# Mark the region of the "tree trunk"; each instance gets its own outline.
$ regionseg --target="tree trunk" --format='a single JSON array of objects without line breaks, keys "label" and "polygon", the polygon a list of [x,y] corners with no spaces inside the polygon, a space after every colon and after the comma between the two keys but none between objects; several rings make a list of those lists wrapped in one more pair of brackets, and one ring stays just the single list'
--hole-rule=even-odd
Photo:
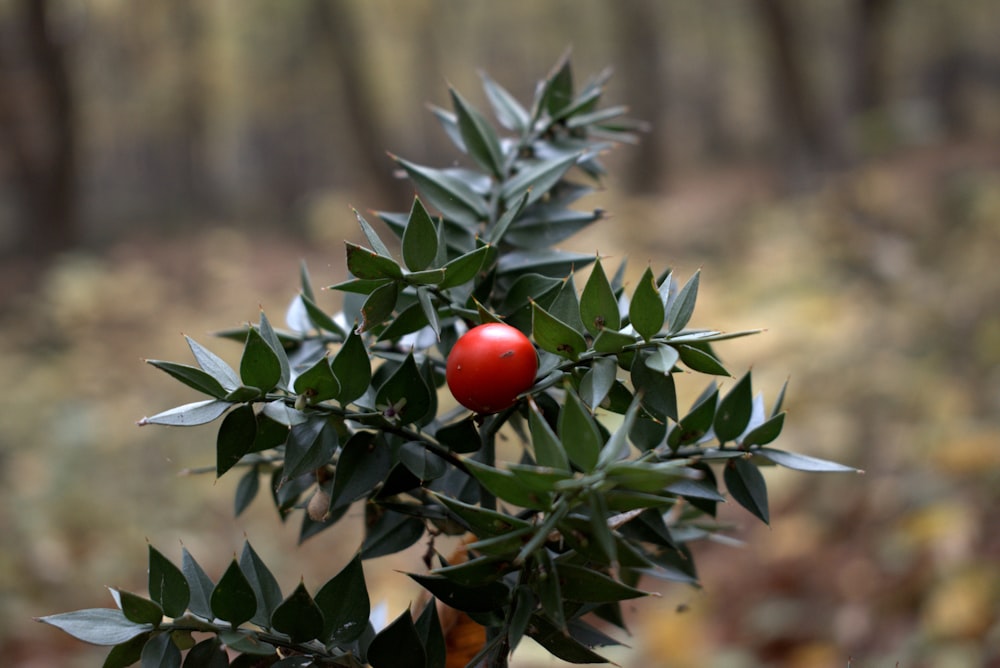
[{"label": "tree trunk", "polygon": [[35,256],[43,258],[75,246],[79,239],[77,200],[76,125],[73,94],[64,49],[53,34],[49,19],[49,2],[45,0],[21,0],[14,15],[15,29],[20,34],[17,51],[0,47],[0,136],[10,155],[10,169],[20,200],[19,244]]}]

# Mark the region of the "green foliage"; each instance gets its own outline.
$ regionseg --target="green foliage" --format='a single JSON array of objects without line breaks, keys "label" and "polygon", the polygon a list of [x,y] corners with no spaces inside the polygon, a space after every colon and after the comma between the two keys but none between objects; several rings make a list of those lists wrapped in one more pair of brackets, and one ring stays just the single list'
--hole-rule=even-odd
[{"label": "green foliage", "polygon": [[[646,595],[639,578],[645,572],[688,583],[698,582],[687,543],[720,530],[714,521],[716,506],[728,496],[765,523],[770,521],[766,483],[759,466],[775,464],[803,471],[853,471],[850,467],[772,448],[784,422],[780,396],[768,418],[748,372],[723,390],[713,379],[686,414],[679,410],[676,384],[698,374],[730,378],[712,344],[751,333],[689,328],[699,289],[699,272],[680,285],[671,271],[658,275],[648,266],[635,285],[626,290],[622,264],[610,280],[600,258],[552,248],[582,228],[603,219],[603,211],[577,212],[568,207],[595,187],[604,171],[599,155],[631,135],[621,107],[599,108],[605,75],[576,90],[568,60],[562,60],[538,86],[530,108],[523,106],[495,81],[484,76],[485,93],[504,135],[455,90],[450,91],[453,110],[433,110],[449,139],[469,160],[462,167],[434,168],[391,156],[419,191],[408,213],[378,212],[377,217],[397,238],[401,260],[366,218],[355,212],[367,245],[346,243],[347,279],[331,287],[345,294],[342,312],[329,315],[316,306],[309,273],[302,267],[296,319],[289,332],[276,330],[263,312],[258,322],[222,335],[243,344],[238,373],[205,347],[188,338],[197,367],[152,359],[148,362],[208,398],[158,413],[139,424],[197,425],[221,418],[216,441],[217,476],[240,470],[234,508],[238,514],[257,497],[263,477],[283,521],[302,506],[302,541],[335,526],[354,502],[364,504],[365,536],[354,559],[314,593],[301,582],[288,596],[249,543],[215,583],[185,549],[180,568],[149,547],[149,598],[113,590],[118,609],[86,610],[41,618],[81,640],[114,646],[107,665],[182,665],[228,665],[223,649],[283,665],[442,667],[445,642],[433,600],[415,620],[406,610],[384,629],[372,629],[363,560],[399,552],[421,539],[428,530],[467,534],[468,560],[452,564],[436,553],[430,571],[408,574],[431,595],[488,628],[488,641],[470,665],[502,666],[525,635],[559,658],[574,663],[604,662],[592,648],[612,641],[587,623],[591,612],[623,628],[621,602]],[[449,408],[443,394],[445,361],[457,337],[474,325],[503,320],[532,336],[540,359],[536,382],[513,407],[494,415],[477,416]],[[495,440],[506,424],[524,437],[523,452],[515,462],[497,462]],[[590,274],[578,292],[574,275],[590,264]],[[214,636],[195,645],[189,638],[196,632]]]}]

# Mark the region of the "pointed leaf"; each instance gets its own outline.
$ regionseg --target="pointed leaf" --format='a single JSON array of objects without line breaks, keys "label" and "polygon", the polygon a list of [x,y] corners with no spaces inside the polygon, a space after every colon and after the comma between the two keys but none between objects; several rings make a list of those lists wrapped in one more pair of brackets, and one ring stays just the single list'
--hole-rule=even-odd
[{"label": "pointed leaf", "polygon": [[702,349],[689,345],[682,344],[677,346],[681,361],[692,370],[702,373],[714,375],[726,376],[730,375],[728,371],[716,357]]},{"label": "pointed leaf", "polygon": [[670,305],[669,313],[667,318],[669,335],[682,331],[689,321],[693,313],[697,296],[700,274],[700,270],[697,270],[684,286]]},{"label": "pointed leaf", "polygon": [[165,372],[186,385],[198,391],[218,399],[223,399],[228,392],[218,380],[202,369],[181,364],[166,361],[147,359],[147,363]]},{"label": "pointed leaf", "polygon": [[439,283],[438,287],[443,289],[463,285],[476,277],[482,267],[485,260],[493,250],[493,246],[485,245],[464,254],[450,261],[444,266],[445,278]]},{"label": "pointed leaf", "polygon": [[342,405],[346,405],[356,400],[366,392],[371,381],[371,362],[366,348],[360,335],[352,330],[331,363],[332,369],[340,387],[338,399]]},{"label": "pointed leaf", "polygon": [[592,416],[574,390],[567,389],[566,394],[565,404],[559,416],[558,432],[570,460],[584,471],[589,472],[593,470],[597,463],[603,442],[600,433]]},{"label": "pointed leaf", "polygon": [[356,555],[341,571],[327,582],[316,594],[315,601],[322,612],[324,618],[323,637],[327,642],[350,643],[358,639],[364,631],[370,615],[370,603],[360,555]]},{"label": "pointed leaf", "polygon": [[527,201],[528,206],[537,201],[554,187],[582,156],[579,152],[546,160],[521,169],[517,174],[502,183],[501,194],[505,203],[510,206],[517,202],[525,193],[529,193]]},{"label": "pointed leaf", "polygon": [[261,310],[259,328],[260,334],[269,346],[278,360],[280,370],[280,374],[278,384],[283,389],[287,388],[290,378],[290,365],[281,338],[273,328],[270,323],[264,312]]},{"label": "pointed leaf", "polygon": [[408,269],[415,271],[423,270],[430,266],[437,254],[438,248],[437,228],[435,224],[418,198],[414,198],[402,239],[402,252],[404,261]]},{"label": "pointed leaf", "polygon": [[128,620],[119,609],[95,608],[46,616],[37,619],[37,621],[53,626],[78,639],[88,643],[107,646],[120,644],[153,629],[152,624],[138,624]]},{"label": "pointed leaf", "polygon": [[427,603],[415,623],[416,629],[427,655],[427,663],[428,667],[445,666],[447,649],[443,632],[437,610],[436,599],[431,598]]},{"label": "pointed leaf", "polygon": [[170,634],[155,634],[143,647],[140,657],[142,668],[180,668],[182,659],[180,650],[172,641]]},{"label": "pointed leaf", "polygon": [[579,355],[587,350],[586,340],[578,331],[553,316],[535,302],[532,302],[532,336],[542,349],[572,360],[578,359]]},{"label": "pointed leaf", "polygon": [[296,377],[294,387],[296,394],[306,396],[309,402],[313,404],[335,398],[340,394],[340,386],[331,368],[329,357],[324,356],[319,359],[309,368]]},{"label": "pointed leaf", "polygon": [[332,422],[322,418],[313,418],[303,423],[292,427],[286,443],[284,468],[284,480],[294,479],[327,464],[333,456],[339,444],[337,432]]},{"label": "pointed leaf", "polygon": [[269,392],[276,387],[281,378],[281,366],[278,356],[257,328],[251,327],[247,329],[247,337],[240,364],[240,374],[244,384],[253,387],[259,388],[264,392]]},{"label": "pointed leaf", "polygon": [[408,573],[410,577],[437,598],[450,607],[466,612],[487,612],[497,609],[506,603],[509,593],[508,587],[501,582],[495,581],[483,586],[471,587],[459,584],[446,577],[437,575],[424,575]]},{"label": "pointed leaf", "polygon": [[226,415],[218,431],[216,447],[217,463],[216,468],[217,478],[220,477],[240,461],[242,457],[252,450],[257,434],[257,421],[252,406],[245,404],[236,408]]},{"label": "pointed leaf", "polygon": [[756,455],[760,455],[780,466],[796,470],[810,472],[859,472],[859,469],[806,455],[763,447],[752,451]]},{"label": "pointed leaf", "polygon": [[357,329],[357,333],[366,332],[380,325],[391,316],[397,302],[399,287],[396,282],[390,282],[374,290],[365,301],[361,309],[362,323]]},{"label": "pointed leaf", "polygon": [[352,275],[358,278],[370,280],[385,279],[401,279],[403,275],[402,269],[392,258],[381,255],[369,249],[350,242],[345,242],[347,266]]},{"label": "pointed leaf", "polygon": [[603,468],[628,456],[629,446],[628,436],[636,421],[640,408],[640,397],[636,396],[633,400],[622,421],[621,425],[615,430],[599,453],[597,468]]},{"label": "pointed leaf", "polygon": [[499,142],[496,133],[479,111],[472,107],[453,87],[449,91],[456,114],[457,124],[467,151],[472,158],[485,170],[491,173],[498,178],[503,178],[503,158]]},{"label": "pointed leaf", "polygon": [[184,336],[199,366],[206,372],[215,378],[226,389],[231,391],[240,385],[240,380],[236,372],[225,361],[190,337]]},{"label": "pointed leaf", "polygon": [[282,602],[277,606],[271,616],[271,625],[275,630],[287,634],[293,643],[301,643],[321,637],[324,627],[324,618],[322,612],[301,581],[297,588]]},{"label": "pointed leaf", "polygon": [[102,668],[126,668],[140,661],[142,650],[145,645],[151,636],[151,633],[143,633],[125,642],[114,646],[105,659]]},{"label": "pointed leaf", "polygon": [[182,571],[191,591],[189,607],[192,612],[202,618],[209,619],[213,617],[210,601],[215,585],[187,549],[182,548]]},{"label": "pointed leaf", "polygon": [[727,488],[734,499],[742,506],[765,523],[769,525],[769,516],[766,483],[758,468],[746,456],[729,460],[724,469],[724,478]]},{"label": "pointed leaf", "polygon": [[466,459],[464,463],[480,484],[496,497],[511,504],[525,508],[540,509],[547,509],[551,504],[550,495],[537,493],[527,489],[512,473],[482,464],[471,459]]},{"label": "pointed leaf", "polygon": [[611,602],[648,596],[648,593],[626,585],[594,569],[563,562],[558,563],[556,567],[563,595],[566,599],[589,603]]},{"label": "pointed leaf", "polygon": [[647,351],[641,351],[634,360],[631,371],[631,379],[636,392],[640,394],[642,407],[651,415],[659,421],[664,422],[669,419],[677,421],[678,416],[676,390],[673,376],[650,368],[648,361],[652,354]]},{"label": "pointed leaf", "polygon": [[720,401],[715,415],[714,426],[715,435],[721,443],[731,442],[740,437],[749,423],[752,414],[753,404],[751,381],[751,374],[749,370]]},{"label": "pointed leaf", "polygon": [[476,224],[489,216],[485,200],[465,182],[443,170],[418,165],[395,156],[391,156],[407,173],[423,196],[424,200],[439,211],[447,218],[465,224]]},{"label": "pointed leaf", "polygon": [[144,417],[137,423],[141,426],[148,424],[157,424],[173,426],[194,426],[209,423],[224,414],[233,404],[227,401],[213,400],[206,400],[183,405],[162,412],[150,417]]},{"label": "pointed leaf", "polygon": [[245,541],[239,560],[239,566],[255,594],[257,602],[257,609],[251,621],[264,629],[271,624],[271,616],[274,611],[282,602],[282,594],[279,586],[274,576],[252,547],[249,541]]},{"label": "pointed leaf", "polygon": [[648,266],[636,286],[629,308],[629,316],[631,324],[640,335],[647,341],[659,332],[664,325],[665,309],[655,282],[655,277]]},{"label": "pointed leaf", "polygon": [[387,418],[401,425],[409,424],[424,419],[431,407],[430,392],[416,364],[411,350],[403,362],[379,388],[376,399],[376,405]]},{"label": "pointed leaf", "polygon": [[374,229],[356,209],[352,209],[361,228],[372,249],[380,256],[391,259],[392,256],[390,251]]},{"label": "pointed leaf", "polygon": [[159,604],[164,612],[168,617],[175,618],[182,616],[187,609],[191,596],[190,588],[181,570],[151,545],[148,546],[149,560],[148,589],[152,600]]},{"label": "pointed leaf", "polygon": [[211,609],[214,616],[230,623],[234,628],[250,620],[254,615],[257,609],[257,600],[253,589],[234,558],[230,565],[214,588],[211,595]]},{"label": "pointed leaf", "polygon": [[744,448],[749,448],[753,446],[765,445],[774,441],[781,433],[783,426],[785,413],[781,413],[772,417],[748,432],[742,437],[740,445]]},{"label": "pointed leaf", "polygon": [[217,635],[202,641],[197,644],[189,650],[182,668],[228,668],[229,662],[226,652]]},{"label": "pointed leaf", "polygon": [[508,91],[493,80],[485,73],[480,73],[483,83],[484,91],[498,121],[502,126],[510,130],[522,133],[528,128],[530,121],[529,113]]},{"label": "pointed leaf", "polygon": [[373,668],[427,668],[426,653],[408,610],[404,610],[392,623],[375,636],[368,648],[367,659]]},{"label": "pointed leaf", "polygon": [[388,445],[374,436],[371,432],[362,431],[353,434],[344,446],[338,459],[331,499],[331,507],[346,505],[367,494],[386,478],[392,465],[392,454]]},{"label": "pointed leaf", "polygon": [[530,401],[529,428],[536,461],[539,466],[549,467],[562,471],[570,471],[569,463],[564,446],[544,418],[535,402]]},{"label": "pointed leaf", "polygon": [[584,287],[580,300],[580,314],[584,325],[591,334],[596,336],[606,328],[618,330],[621,326],[617,300],[599,259],[595,261],[590,275]]},{"label": "pointed leaf", "polygon": [[605,357],[600,357],[593,360],[590,368],[581,380],[579,390],[580,396],[592,410],[596,409],[605,399],[616,381],[617,371],[617,363],[613,358]]},{"label": "pointed leaf", "polygon": [[361,550],[361,559],[368,559],[396,553],[409,547],[415,543],[423,536],[425,528],[424,523],[419,519],[393,511],[380,508],[370,503],[365,509],[366,513],[366,534]]},{"label": "pointed leaf", "polygon": [[138,624],[150,624],[157,628],[163,620],[163,609],[153,601],[124,590],[113,590],[122,612],[128,620]]},{"label": "pointed leaf", "polygon": [[303,304],[310,322],[318,329],[327,331],[342,337],[346,336],[346,332],[324,311],[318,306],[312,298],[303,293],[299,297]]}]

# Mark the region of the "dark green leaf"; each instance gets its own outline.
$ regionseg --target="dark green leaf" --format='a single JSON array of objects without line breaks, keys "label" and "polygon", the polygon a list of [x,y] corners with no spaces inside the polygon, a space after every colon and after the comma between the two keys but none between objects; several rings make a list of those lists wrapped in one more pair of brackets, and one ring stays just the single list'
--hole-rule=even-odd
[{"label": "dark green leaf", "polygon": [[324,618],[322,612],[301,581],[298,586],[286,599],[277,606],[271,616],[271,624],[274,629],[288,635],[293,643],[300,643],[320,638],[324,629]]},{"label": "dark green leaf", "polygon": [[618,330],[621,325],[617,300],[598,257],[595,262],[590,275],[584,287],[580,300],[580,314],[584,325],[591,334],[596,336],[606,328]]},{"label": "dark green leaf", "polygon": [[423,482],[439,478],[446,472],[447,468],[444,461],[436,455],[432,454],[421,442],[412,441],[403,444],[399,449],[398,456],[401,463]]},{"label": "dark green leaf", "polygon": [[730,376],[729,372],[715,356],[701,349],[688,345],[681,344],[677,346],[681,361],[687,366],[694,371],[707,374],[725,376]]},{"label": "dark green leaf", "polygon": [[395,156],[390,156],[405,170],[423,196],[424,200],[439,211],[447,218],[465,224],[474,225],[488,217],[488,211],[485,199],[464,181],[446,171],[419,165]]},{"label": "dark green leaf", "polygon": [[547,160],[541,161],[521,169],[517,174],[503,182],[501,192],[504,201],[509,207],[519,200],[525,193],[529,193],[527,202],[529,206],[551,190],[573,166],[581,157],[581,153],[573,153],[566,156],[560,156]]},{"label": "dark green leaf", "polygon": [[508,91],[493,80],[486,73],[479,73],[483,81],[484,90],[499,123],[504,127],[510,130],[522,133],[529,127],[530,117],[528,112]]},{"label": "dark green leaf", "polygon": [[542,83],[540,88],[537,92],[536,107],[534,111],[534,119],[539,119],[542,113],[546,113],[551,117],[556,117],[560,111],[569,105],[573,98],[573,81],[568,52],[562,56],[553,69]]},{"label": "dark green leaf", "polygon": [[333,423],[322,418],[312,418],[306,422],[292,427],[286,443],[284,470],[285,480],[299,477],[324,465],[331,460],[339,444],[337,432]]},{"label": "dark green leaf", "polygon": [[302,372],[295,380],[294,389],[297,394],[306,396],[310,403],[317,403],[338,397],[340,393],[339,383],[334,375],[328,358],[324,356],[319,359],[308,369]]},{"label": "dark green leaf", "polygon": [[645,461],[618,461],[607,465],[607,477],[610,482],[637,491],[651,493],[659,492],[669,485],[694,474],[684,466],[690,462],[686,460],[672,460],[661,462],[653,462]]},{"label": "dark green leaf", "polygon": [[565,448],[548,423],[542,416],[536,402],[530,401],[529,428],[536,462],[541,466],[550,467],[556,470],[569,472],[570,468]]},{"label": "dark green leaf", "polygon": [[479,111],[472,107],[453,87],[449,89],[456,115],[457,123],[464,144],[469,155],[485,170],[492,173],[497,178],[503,178],[503,157],[496,133]]},{"label": "dark green leaf", "polygon": [[282,600],[282,594],[279,586],[275,578],[248,541],[245,541],[239,560],[239,566],[255,594],[257,602],[257,609],[251,621],[264,629],[270,625],[272,614]]},{"label": "dark green leaf", "polygon": [[313,299],[305,294],[301,294],[300,297],[305,308],[310,321],[318,329],[327,331],[342,337],[346,336],[346,332],[325,312],[317,306]]},{"label": "dark green leaf", "polygon": [[453,452],[460,453],[467,453],[477,451],[481,444],[480,437],[475,425],[474,415],[470,417],[439,429],[435,435],[437,440]]},{"label": "dark green leaf", "polygon": [[587,664],[608,663],[607,659],[597,654],[570,636],[562,629],[545,617],[536,614],[532,616],[528,629],[527,634],[550,653],[561,660],[576,664]]},{"label": "dark green leaf", "polygon": [[431,598],[427,603],[415,623],[415,627],[426,652],[427,658],[427,665],[431,668],[437,668],[445,666],[446,658],[446,644],[437,611],[436,599]]},{"label": "dark green leaf", "polygon": [[513,222],[519,217],[527,202],[529,193],[526,192],[517,202],[510,205],[501,217],[497,221],[490,230],[489,239],[490,243],[495,244],[499,243],[503,240],[507,240],[507,232]]},{"label": "dark green leaf", "polygon": [[[126,668],[136,663],[140,660],[142,650],[152,634],[146,633],[137,636],[125,642],[114,646],[105,659],[102,668]],[[227,660],[225,665],[229,665]]]},{"label": "dark green leaf", "polygon": [[640,408],[640,398],[636,396],[629,407],[620,425],[612,434],[600,452],[597,463],[597,468],[603,468],[626,457],[629,452],[629,444],[628,435],[631,431],[637,419]]},{"label": "dark green leaf", "polygon": [[356,209],[352,209],[361,228],[372,249],[378,254],[386,258],[391,258],[391,253],[385,244],[374,229]]},{"label": "dark green leaf", "polygon": [[264,392],[269,392],[279,383],[282,371],[278,356],[257,328],[252,327],[247,329],[247,337],[240,364],[240,374],[244,384],[253,387],[259,388]]},{"label": "dark green leaf", "polygon": [[838,463],[801,454],[777,450],[764,447],[752,450],[755,455],[760,455],[776,464],[795,470],[810,472],[859,472],[858,469]]},{"label": "dark green leaf", "polygon": [[259,331],[261,336],[271,349],[278,360],[280,371],[278,386],[284,389],[287,388],[290,378],[290,366],[284,346],[278,333],[274,330],[264,312],[261,310],[260,317]]},{"label": "dark green leaf", "polygon": [[669,313],[667,318],[669,334],[675,334],[683,330],[689,321],[694,310],[698,290],[700,271],[698,269],[680,291],[676,297],[671,303]]},{"label": "dark green leaf", "polygon": [[242,457],[252,450],[257,433],[257,421],[251,405],[244,404],[231,411],[222,422],[218,431],[216,447],[217,463],[216,469],[217,477],[220,477],[238,463]]},{"label": "dark green leaf", "polygon": [[226,412],[233,405],[229,401],[206,400],[187,404],[166,410],[151,417],[144,417],[137,423],[141,426],[148,424],[156,424],[174,426],[194,426],[208,423],[216,419]]},{"label": "dark green leaf", "polygon": [[575,361],[580,355],[588,349],[584,336],[564,322],[556,318],[534,302],[532,312],[532,336],[542,349]]},{"label": "dark green leaf", "polygon": [[147,363],[165,372],[186,385],[198,391],[218,399],[224,399],[228,392],[217,379],[202,369],[181,364],[166,361],[147,359]]},{"label": "dark green leaf", "polygon": [[556,250],[524,250],[505,253],[498,261],[498,274],[504,276],[515,276],[523,274],[532,273],[553,277],[564,277],[572,271],[588,265],[596,258],[592,255]]},{"label": "dark green leaf", "polygon": [[329,286],[329,290],[338,290],[350,294],[365,295],[369,295],[377,289],[393,282],[393,279],[382,278],[380,279],[367,279],[353,278],[348,280]]},{"label": "dark green leaf", "polygon": [[224,574],[214,588],[211,595],[211,609],[214,616],[230,623],[234,628],[250,620],[254,615],[257,609],[257,600],[253,589],[234,558]]},{"label": "dark green leaf", "polygon": [[333,490],[331,494],[331,507],[346,505],[367,494],[379,483],[386,479],[392,464],[392,455],[389,447],[382,439],[376,439],[372,432],[362,431],[353,434],[344,446],[339,457],[335,474]]},{"label": "dark green leaf", "polygon": [[536,568],[534,574],[534,580],[535,590],[538,594],[542,610],[553,623],[561,629],[565,629],[566,623],[564,608],[564,601],[559,579],[553,562],[548,552],[544,550],[540,550],[535,553]]},{"label": "dark green leaf", "polygon": [[765,523],[769,525],[769,518],[767,492],[765,480],[757,467],[747,457],[740,457],[729,460],[724,469],[724,478],[727,488],[734,499],[742,506]]},{"label": "dark green leaf", "polygon": [[603,440],[594,418],[574,391],[567,389],[565,404],[559,416],[558,431],[559,436],[569,458],[574,464],[586,472],[592,471],[597,464]]},{"label": "dark green leaf", "polygon": [[353,642],[359,638],[364,631],[370,615],[370,602],[360,555],[356,555],[339,573],[332,578],[317,592],[315,600],[324,616],[323,638],[327,640],[343,644]]},{"label": "dark green leaf", "polygon": [[629,308],[630,321],[636,331],[647,341],[659,332],[664,325],[665,313],[664,305],[659,293],[651,268],[647,267],[636,287]]},{"label": "dark green leaf", "polygon": [[431,408],[430,392],[416,364],[411,351],[402,363],[378,389],[376,400],[376,405],[388,419],[402,425],[409,424],[423,419]]},{"label": "dark green leaf", "polygon": [[196,644],[188,653],[183,664],[183,668],[227,668],[229,665],[228,657],[222,644],[218,637],[211,637]]},{"label": "dark green leaf", "polygon": [[564,597],[570,600],[595,603],[625,600],[646,596],[648,593],[628,586],[594,569],[563,562],[556,565],[557,572]]},{"label": "dark green leaf", "polygon": [[151,545],[148,546],[149,558],[148,587],[151,598],[160,605],[163,611],[168,617],[176,618],[184,615],[190,601],[191,591],[182,571]]},{"label": "dark green leaf", "polygon": [[360,397],[366,392],[371,381],[371,363],[367,350],[361,337],[357,332],[351,331],[343,345],[336,355],[331,364],[332,369],[340,387],[339,400],[342,405],[347,405]]},{"label": "dark green leaf", "polygon": [[368,648],[367,659],[373,668],[427,668],[427,660],[426,653],[408,610],[404,610],[392,623],[375,636]]},{"label": "dark green leaf", "polygon": [[182,659],[180,651],[172,641],[170,634],[155,634],[144,646],[140,656],[142,668],[180,668]]},{"label": "dark green leaf", "polygon": [[446,577],[437,575],[422,575],[410,573],[408,575],[425,589],[448,606],[466,612],[488,612],[503,606],[507,601],[510,590],[499,580],[483,586],[471,587],[462,585],[455,582]]},{"label": "dark green leaf", "polygon": [[75,638],[91,644],[108,646],[120,644],[154,629],[151,624],[138,624],[128,620],[120,610],[104,608],[87,609],[41,617],[37,621],[56,627]]},{"label": "dark green leaf", "polygon": [[718,402],[718,389],[713,382],[696,402],[688,414],[683,417],[676,428],[671,431],[668,440],[670,447],[674,449],[681,445],[685,445],[697,442],[711,429],[713,423]]},{"label": "dark green leaf", "polygon": [[547,509],[551,503],[550,495],[537,493],[526,489],[520,481],[512,473],[482,464],[470,459],[466,459],[465,464],[482,486],[495,496],[511,504],[525,508],[540,509]]},{"label": "dark green leaf", "polygon": [[402,252],[404,261],[408,269],[412,271],[420,271],[429,267],[437,255],[438,249],[437,229],[435,224],[418,198],[414,198],[402,239]]},{"label": "dark green leaf", "polygon": [[675,384],[672,375],[651,369],[647,363],[651,354],[647,351],[641,351],[636,357],[633,363],[631,373],[632,382],[636,392],[640,394],[642,407],[651,415],[659,421],[664,422],[668,419],[677,420],[678,416]]},{"label": "dark green leaf", "polygon": [[210,601],[215,585],[187,549],[182,548],[182,572],[189,586],[191,595],[189,605],[191,612],[205,619],[212,619],[213,616]]},{"label": "dark green leaf", "polygon": [[743,432],[749,423],[752,414],[753,404],[751,381],[751,372],[748,371],[719,402],[714,421],[714,432],[720,443],[735,441]]},{"label": "dark green leaf", "polygon": [[493,249],[492,245],[485,245],[462,255],[450,261],[444,266],[445,278],[439,284],[439,288],[449,288],[464,284],[472,280],[479,272],[485,260]]},{"label": "dark green leaf", "polygon": [[185,335],[186,340],[199,366],[218,381],[225,389],[230,390],[234,389],[240,385],[239,377],[233,369],[221,358],[189,337]]},{"label": "dark green leaf", "polygon": [[393,511],[380,508],[374,504],[368,504],[365,509],[365,537],[361,550],[361,559],[368,559],[396,553],[409,547],[418,541],[422,537],[425,527],[423,522],[419,519]]},{"label": "dark green leaf", "polygon": [[589,211],[561,210],[557,209],[552,211],[545,209],[524,215],[511,225],[504,239],[508,243],[521,249],[544,248],[555,246],[592,224],[605,218],[605,212],[599,208]]},{"label": "dark green leaf", "polygon": [[530,523],[517,517],[475,505],[467,504],[459,500],[442,495],[436,493],[435,497],[443,504],[467,526],[472,533],[479,537],[497,536],[532,527]]},{"label": "dark green leaf", "polygon": [[383,285],[372,292],[365,301],[361,309],[362,323],[357,329],[357,333],[369,331],[380,325],[391,316],[397,302],[399,287],[395,281]]},{"label": "dark green leaf", "polygon": [[370,280],[385,279],[401,279],[403,275],[402,270],[396,262],[390,258],[379,254],[369,249],[350,242],[345,242],[346,250],[347,266],[352,275],[358,278]]},{"label": "dark green leaf", "polygon": [[596,337],[593,343],[593,347],[596,352],[603,353],[619,353],[625,347],[636,343],[637,339],[634,335],[624,333],[608,328],[604,328]]},{"label": "dark green leaf", "polygon": [[124,590],[111,590],[118,604],[126,618],[130,621],[139,624],[150,624],[157,628],[163,619],[163,609],[153,601]]},{"label": "dark green leaf", "polygon": [[744,448],[749,448],[755,446],[765,445],[774,441],[781,433],[783,426],[785,413],[779,413],[751,430],[741,439],[740,445]]}]

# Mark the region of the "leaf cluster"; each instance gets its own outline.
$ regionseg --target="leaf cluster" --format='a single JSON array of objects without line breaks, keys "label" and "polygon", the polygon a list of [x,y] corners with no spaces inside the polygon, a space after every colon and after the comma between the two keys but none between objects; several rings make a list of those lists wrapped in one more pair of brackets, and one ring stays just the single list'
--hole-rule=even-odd
[{"label": "leaf cluster", "polygon": [[[124,658],[161,657],[157,665],[179,665],[183,633],[195,630],[217,634],[188,651],[223,666],[220,648],[275,657],[276,665],[297,665],[303,655],[324,665],[388,665],[441,666],[445,659],[433,604],[413,620],[407,611],[377,635],[368,623],[368,597],[360,561],[404,550],[428,534],[464,535],[470,559],[454,564],[432,548],[427,571],[408,574],[434,597],[488,628],[488,642],[468,665],[501,666],[526,635],[563,660],[580,664],[605,661],[593,648],[616,642],[593,625],[595,618],[625,628],[620,602],[645,595],[642,576],[698,584],[689,543],[720,533],[715,508],[729,497],[765,523],[770,519],[762,467],[777,465],[807,471],[850,471],[854,468],[772,448],[784,425],[783,391],[768,412],[748,373],[733,381],[714,345],[753,333],[691,328],[701,273],[685,279],[647,267],[634,287],[625,284],[625,262],[609,274],[601,257],[563,251],[555,246],[605,215],[601,210],[579,212],[570,205],[593,190],[605,172],[599,157],[618,142],[633,141],[640,125],[624,118],[625,108],[599,106],[607,73],[576,89],[568,59],[563,59],[537,86],[531,106],[523,106],[486,74],[482,84],[499,129],[455,90],[451,91],[452,108],[432,110],[465,163],[441,169],[391,156],[418,191],[408,212],[375,212],[378,223],[395,237],[386,241],[364,215],[354,211],[367,245],[346,243],[347,279],[329,287],[343,294],[343,308],[333,315],[321,308],[304,265],[300,273],[301,290],[286,314],[289,330],[277,330],[263,312],[258,322],[221,334],[243,345],[238,370],[189,337],[194,365],[149,359],[149,363],[207,397],[142,419],[139,424],[188,426],[218,421],[215,475],[241,472],[234,505],[238,515],[266,488],[282,522],[301,509],[301,541],[334,526],[354,503],[363,503],[366,532],[355,561],[313,595],[301,586],[283,600],[271,575],[248,546],[217,584],[210,583],[186,552],[180,571],[151,549],[150,600],[118,592],[119,611],[83,611],[43,618],[84,640],[112,644]],[[531,336],[540,358],[535,384],[509,409],[488,417],[449,407],[443,390],[445,361],[454,342],[471,326],[503,320]],[[711,380],[687,412],[679,410],[676,383],[702,374]],[[521,437],[519,458],[499,463],[495,444],[502,429]],[[579,290],[575,278],[583,266],[591,270]]]}]

